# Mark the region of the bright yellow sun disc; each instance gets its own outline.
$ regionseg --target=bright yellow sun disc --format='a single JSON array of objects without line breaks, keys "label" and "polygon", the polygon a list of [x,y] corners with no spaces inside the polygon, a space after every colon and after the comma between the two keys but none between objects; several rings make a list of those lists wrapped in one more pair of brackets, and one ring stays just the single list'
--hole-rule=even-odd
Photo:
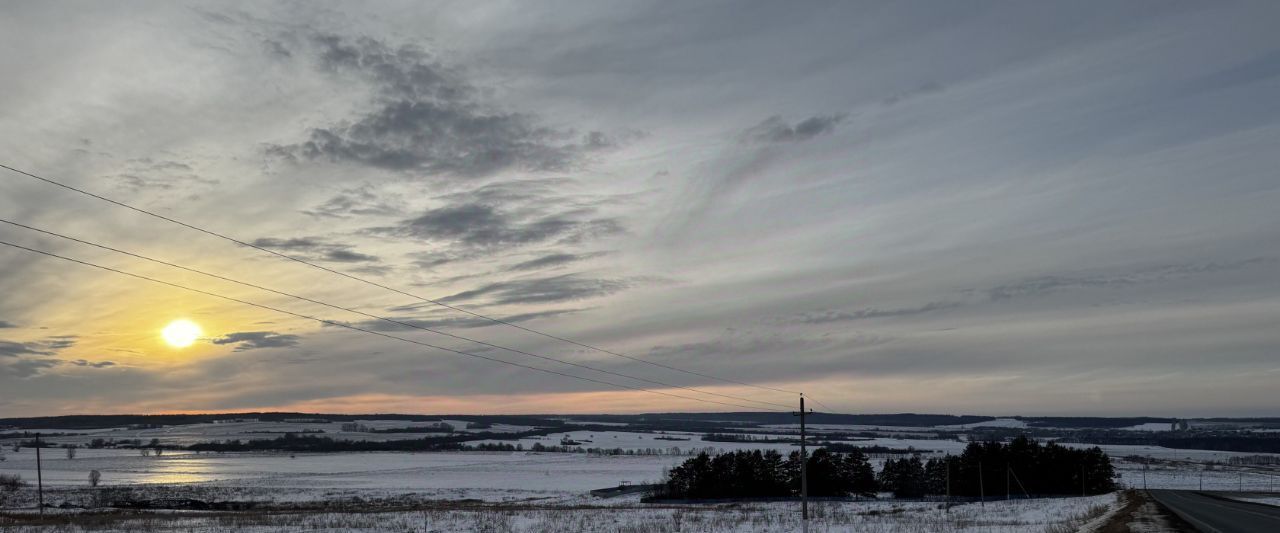
[{"label": "bright yellow sun disc", "polygon": [[189,320],[181,319],[169,323],[161,332],[163,339],[171,346],[177,348],[183,348],[191,345],[199,338],[202,333],[201,328],[195,323]]}]

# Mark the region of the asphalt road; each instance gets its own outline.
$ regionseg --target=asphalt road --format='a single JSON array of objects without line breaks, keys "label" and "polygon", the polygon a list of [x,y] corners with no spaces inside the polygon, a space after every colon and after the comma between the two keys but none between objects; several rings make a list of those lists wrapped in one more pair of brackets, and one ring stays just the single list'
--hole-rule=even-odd
[{"label": "asphalt road", "polygon": [[1251,533],[1280,532],[1280,507],[1250,503],[1229,501],[1204,495],[1194,491],[1168,490],[1151,490],[1149,494],[1160,503],[1198,529],[1202,533]]}]

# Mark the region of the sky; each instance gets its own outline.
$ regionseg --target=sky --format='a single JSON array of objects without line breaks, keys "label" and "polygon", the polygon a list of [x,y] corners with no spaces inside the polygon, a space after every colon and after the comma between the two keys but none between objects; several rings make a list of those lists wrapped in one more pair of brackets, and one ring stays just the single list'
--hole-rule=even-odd
[{"label": "sky", "polygon": [[[328,321],[321,323],[0,245],[0,416],[273,410],[367,413],[568,413],[748,410],[704,401],[795,403],[798,390],[835,412],[1201,416],[1271,416],[1280,393],[1280,35],[1275,2],[634,2],[7,2],[0,10],[0,163],[403,292],[393,293],[0,169],[0,219],[358,311],[347,312],[0,223],[2,241]],[[459,313],[403,294],[408,293],[635,358],[625,359]],[[165,344],[159,331],[178,318],[196,322],[203,335],[185,349]],[[340,327],[335,322],[484,357],[488,360]],[[589,381],[498,363],[491,358],[596,379]],[[480,345],[371,316],[485,342]],[[765,387],[746,387],[648,363]]]}]

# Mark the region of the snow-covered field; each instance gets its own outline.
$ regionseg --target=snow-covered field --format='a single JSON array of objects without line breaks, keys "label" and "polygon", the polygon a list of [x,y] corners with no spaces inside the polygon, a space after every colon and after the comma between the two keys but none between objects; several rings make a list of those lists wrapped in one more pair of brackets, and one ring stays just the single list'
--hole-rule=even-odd
[{"label": "snow-covered field", "polygon": [[[632,503],[602,507],[431,507],[410,511],[367,512],[243,513],[208,516],[174,513],[125,516],[84,522],[60,531],[181,531],[204,532],[243,531],[255,533],[269,531],[387,531],[422,532],[464,531],[545,533],[569,531],[589,533],[618,532],[628,533],[707,532],[789,532],[801,530],[797,503],[792,502],[684,506],[644,506]],[[811,505],[811,532],[888,533],[1018,533],[1056,530],[1072,531],[1117,504],[1114,494],[1091,497],[960,505],[947,510],[937,503],[845,502],[816,502]],[[14,525],[4,529],[13,532],[44,531],[40,528]]]},{"label": "snow-covered field", "polygon": [[[57,450],[46,450],[43,462],[43,477],[46,487],[86,486],[90,470],[99,470],[104,485],[121,486],[182,484],[226,487],[243,486],[280,489],[281,495],[297,489],[371,490],[414,494],[443,498],[509,499],[516,496],[581,494],[593,489],[658,480],[666,469],[685,458],[666,456],[602,456],[569,453],[493,452],[368,453],[286,454],[270,453],[198,454],[187,453],[148,457],[111,450],[81,450],[76,459],[69,460]],[[0,463],[0,473],[17,473],[30,482],[36,479],[34,450],[25,449],[18,453],[6,453],[7,460]]]}]

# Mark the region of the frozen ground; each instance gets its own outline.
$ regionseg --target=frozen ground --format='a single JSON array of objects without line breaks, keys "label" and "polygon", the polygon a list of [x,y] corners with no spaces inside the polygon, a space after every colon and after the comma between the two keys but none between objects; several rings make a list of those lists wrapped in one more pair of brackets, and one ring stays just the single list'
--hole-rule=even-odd
[{"label": "frozen ground", "polygon": [[[547,495],[581,494],[592,489],[616,486],[623,482],[641,483],[661,478],[664,469],[678,463],[685,457],[658,456],[601,456],[571,453],[483,452],[281,454],[273,453],[196,454],[167,454],[156,458],[105,450],[85,450],[73,460],[67,460],[60,450],[46,450],[42,468],[46,487],[85,486],[90,470],[99,470],[103,484],[115,486],[189,484],[225,487],[238,486],[279,489],[282,494],[297,489],[371,490],[488,499],[505,499],[519,493]],[[26,449],[18,453],[6,453],[7,460],[0,463],[0,473],[16,473],[32,483],[36,479],[34,450]]]},{"label": "frozen ground", "polygon": [[[799,514],[795,502],[684,506],[643,506],[634,504],[606,507],[521,507],[477,506],[469,508],[429,506],[409,511],[367,512],[251,513],[212,515],[168,514],[125,517],[83,517],[60,531],[183,531],[202,532],[245,531],[255,533],[269,531],[393,531],[418,532],[469,531],[538,533],[568,531],[593,533],[612,532],[634,533],[800,531]],[[1074,530],[1117,504],[1114,494],[1092,497],[961,505],[946,511],[937,503],[819,502],[811,505],[811,532],[888,533],[1014,533]],[[14,532],[43,531],[40,527],[20,525],[15,519],[5,530]]]}]

